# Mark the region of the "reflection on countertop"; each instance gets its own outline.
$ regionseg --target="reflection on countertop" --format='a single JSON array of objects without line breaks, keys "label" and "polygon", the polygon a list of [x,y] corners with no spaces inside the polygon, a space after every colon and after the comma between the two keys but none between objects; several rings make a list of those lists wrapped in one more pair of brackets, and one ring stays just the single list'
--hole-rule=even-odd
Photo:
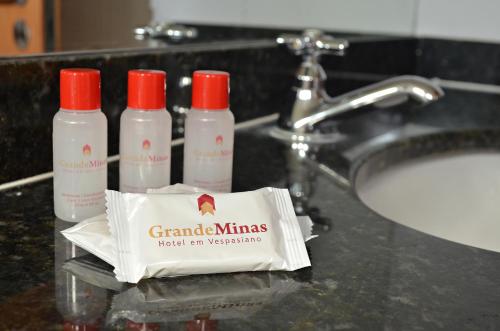
[{"label": "reflection on countertop", "polygon": [[[67,297],[74,295],[73,302],[81,302],[82,307],[97,298],[101,300],[99,309],[107,327],[120,329],[129,323],[144,325],[174,325],[178,327],[185,326],[188,331],[200,323],[197,329],[202,329],[201,324],[215,331],[219,320],[252,318],[254,314],[270,305],[278,305],[303,286],[308,286],[306,279],[298,279],[298,274],[303,278],[307,278],[308,270],[298,273],[262,272],[193,276],[187,277],[145,280],[134,286],[129,285],[116,281],[111,267],[93,256],[87,254],[65,262],[62,268],[72,280],[72,286],[66,288]],[[92,300],[86,295],[80,295],[72,290],[79,285],[86,287],[85,294],[92,293]],[[98,295],[107,292],[111,298],[109,307],[102,307],[106,298]]]}]

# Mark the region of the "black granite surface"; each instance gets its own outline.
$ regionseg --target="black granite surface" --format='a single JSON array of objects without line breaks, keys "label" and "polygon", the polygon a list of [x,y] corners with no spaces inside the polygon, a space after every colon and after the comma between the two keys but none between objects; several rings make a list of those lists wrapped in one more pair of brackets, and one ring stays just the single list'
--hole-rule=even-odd
[{"label": "black granite surface", "polygon": [[[477,148],[499,149],[500,143],[500,95],[448,90],[444,99],[423,108],[404,105],[389,109],[370,108],[339,120],[336,126],[346,139],[334,144],[310,148],[307,158],[301,158],[285,144],[270,138],[267,127],[237,132],[236,138],[233,190],[240,191],[269,186],[290,188],[297,213],[309,214],[315,221],[315,233],[321,235],[307,244],[313,267],[289,273],[243,273],[142,281],[136,287],[114,282],[109,266],[87,255],[62,238],[59,231],[72,225],[56,219],[53,213],[51,180],[0,192],[0,329],[11,330],[164,330],[440,330],[500,330],[500,255],[433,237],[386,220],[363,205],[352,190],[354,179],[361,173],[357,180],[404,158],[441,151]],[[0,182],[49,171],[51,163],[51,120],[57,108],[57,73],[60,68],[71,66],[92,66],[103,70],[103,109],[109,119],[110,153],[117,153],[118,118],[125,104],[125,75],[128,68],[160,68],[169,71],[169,105],[176,103],[175,85],[179,77],[195,69],[206,67],[231,71],[232,77],[232,107],[238,121],[278,112],[284,106],[281,96],[288,91],[298,59],[264,40],[252,45],[230,42],[209,48],[181,44],[159,52],[84,55],[0,62]],[[483,67],[475,77],[468,60],[446,52],[456,46],[453,42],[396,39],[389,41],[354,44],[347,58],[324,58],[325,67],[329,75],[328,92],[335,95],[392,75],[412,73],[490,83],[496,83],[496,76]],[[384,152],[378,152],[383,146],[369,144],[383,133],[412,127],[435,133],[415,141],[402,135]],[[172,183],[182,179],[182,146],[172,148]],[[117,163],[109,164],[109,187],[117,189]],[[457,60],[440,62],[437,55],[423,59],[427,46],[431,54],[445,54]],[[494,59],[495,47],[490,44],[489,53]]]},{"label": "black granite surface", "polygon": [[[0,170],[0,183],[22,178],[49,171],[52,167],[51,141],[52,119],[59,106],[59,69],[70,67],[93,67],[101,70],[102,90],[102,108],[108,119],[108,150],[110,155],[118,154],[119,117],[126,105],[126,77],[128,69],[141,68],[150,68],[166,70],[168,75],[167,90],[167,107],[171,112],[177,106],[190,107],[190,87],[181,88],[179,84],[181,77],[190,77],[194,70],[207,68],[228,71],[231,75],[231,106],[237,122],[281,111],[286,105],[281,98],[290,91],[295,72],[301,60],[283,47],[277,47],[273,40],[263,39],[253,42],[224,42],[205,44],[179,45],[152,51],[85,54],[70,54],[0,61]],[[337,94],[392,75],[411,73],[415,66],[413,54],[414,41],[396,38],[374,39],[358,36],[358,41],[353,42],[348,57],[324,57],[325,65],[331,78],[326,86],[330,93]],[[371,70],[375,76],[347,79],[336,76],[334,72],[349,72],[353,70],[363,73]],[[378,65],[372,66],[375,61]]]},{"label": "black granite surface", "polygon": [[[294,193],[299,186],[307,195],[294,199],[296,204],[315,219],[315,232],[320,237],[307,243],[313,267],[289,273],[243,273],[186,277],[174,279],[144,280],[135,286],[114,282],[110,267],[79,250],[62,238],[58,231],[72,225],[55,219],[52,207],[52,180],[2,192],[0,196],[0,301],[0,328],[20,330],[86,329],[135,330],[142,326],[148,330],[216,330],[472,330],[500,330],[500,277],[500,255],[436,238],[386,220],[363,205],[348,186],[339,185],[324,167],[343,174],[352,182],[360,166],[379,146],[370,149],[354,160],[345,159],[342,154],[371,138],[361,131],[348,133],[349,139],[341,144],[311,148],[307,159],[298,158],[288,145],[271,138],[266,127],[238,131],[236,138],[233,191],[257,189],[264,186],[287,187]],[[435,123],[438,133],[420,139],[417,145],[404,140],[395,145],[398,152],[384,154],[385,163],[396,162],[398,158],[419,155],[414,151],[457,150],[464,148],[499,148],[500,130],[476,130],[483,125],[480,115],[474,124],[463,123],[452,128]],[[410,111],[411,116],[398,125],[429,125],[428,113],[459,103],[462,111],[473,113],[494,109],[497,100],[486,94],[450,92],[443,100],[432,106]],[[365,112],[351,120],[352,128],[366,122],[385,130],[384,122],[387,116],[374,117],[377,112]],[[181,177],[182,146],[173,148],[172,182],[178,182]],[[110,188],[117,188],[117,163],[110,165]],[[482,99],[482,111],[459,102],[463,97],[473,105]],[[451,109],[446,114],[453,116]]]},{"label": "black granite surface", "polygon": [[418,47],[416,51],[418,64],[416,73],[420,75],[431,77],[439,77],[443,79],[500,85],[500,44],[496,43],[476,42],[468,42],[456,40],[429,39],[425,38],[418,41]]},{"label": "black granite surface", "polygon": [[[50,171],[52,167],[51,144],[51,130],[52,118],[58,108],[58,73],[61,68],[81,66],[99,68],[102,72],[102,108],[108,119],[108,150],[110,155],[118,154],[119,117],[126,104],[126,73],[130,68],[149,68],[162,69],[168,71],[167,106],[170,111],[179,106],[190,107],[190,88],[181,88],[179,82],[182,77],[189,77],[194,70],[210,68],[229,71],[231,75],[231,107],[238,122],[285,110],[287,105],[283,96],[290,93],[295,71],[302,59],[275,44],[272,38],[283,31],[278,29],[234,28],[211,26],[198,26],[203,37],[198,43],[171,45],[161,48],[146,50],[127,50],[92,53],[46,55],[39,57],[0,60],[0,178],[0,183],[6,182]],[[337,95],[395,75],[418,74],[425,76],[488,83],[498,83],[498,75],[495,69],[499,45],[491,44],[369,35],[335,34],[349,39],[351,43],[345,57],[323,56],[322,63],[328,75],[326,89],[332,95]],[[478,58],[487,65],[475,66],[473,62]],[[174,129],[174,138],[182,135],[182,129]],[[463,116],[457,115],[446,120],[456,121]],[[178,117],[174,115],[174,124],[179,124]]]}]

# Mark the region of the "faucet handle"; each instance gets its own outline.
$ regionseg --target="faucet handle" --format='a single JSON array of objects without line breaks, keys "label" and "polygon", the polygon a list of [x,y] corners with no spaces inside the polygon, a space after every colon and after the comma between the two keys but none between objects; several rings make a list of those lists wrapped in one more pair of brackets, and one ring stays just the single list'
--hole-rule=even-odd
[{"label": "faucet handle", "polygon": [[138,27],[134,29],[134,33],[137,39],[154,38],[160,38],[164,37],[168,38],[173,41],[180,41],[186,39],[195,39],[198,35],[198,30],[194,27],[190,27],[179,24],[171,23],[154,23],[147,26]]},{"label": "faucet handle", "polygon": [[322,54],[344,55],[345,51],[349,46],[348,40],[335,38],[333,36],[325,34],[321,30],[315,29],[305,29],[301,35],[293,34],[281,34],[276,40],[277,43],[287,45],[289,49],[297,55],[313,56],[318,57]]}]

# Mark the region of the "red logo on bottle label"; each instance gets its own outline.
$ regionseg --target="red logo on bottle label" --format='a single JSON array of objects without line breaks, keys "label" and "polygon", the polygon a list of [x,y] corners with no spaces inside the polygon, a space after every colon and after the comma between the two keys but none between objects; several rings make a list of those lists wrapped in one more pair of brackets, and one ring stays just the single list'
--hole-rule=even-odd
[{"label": "red logo on bottle label", "polygon": [[151,142],[147,139],[145,139],[142,144],[142,148],[145,150],[149,150],[151,146]]},{"label": "red logo on bottle label", "polygon": [[197,198],[198,204],[198,208],[201,214],[201,215],[205,215],[207,213],[214,215],[215,211],[215,201],[213,197],[207,194],[204,194]]},{"label": "red logo on bottle label", "polygon": [[92,152],[91,147],[90,145],[86,144],[85,144],[82,149],[82,151],[83,155],[88,156],[90,156]]},{"label": "red logo on bottle label", "polygon": [[223,137],[222,135],[218,135],[215,140],[217,145],[222,145],[223,143]]}]

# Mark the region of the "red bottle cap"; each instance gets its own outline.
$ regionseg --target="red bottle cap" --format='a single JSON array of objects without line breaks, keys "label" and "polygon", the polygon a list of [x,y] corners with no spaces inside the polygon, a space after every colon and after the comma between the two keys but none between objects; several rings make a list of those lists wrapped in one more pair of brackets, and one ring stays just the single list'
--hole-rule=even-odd
[{"label": "red bottle cap", "polygon": [[101,105],[100,80],[100,74],[99,70],[86,68],[71,68],[69,69],[62,69],[60,72],[60,107],[64,109],[73,110],[94,110],[99,109]]},{"label": "red bottle cap", "polygon": [[128,73],[128,108],[151,110],[156,110],[165,108],[166,100],[166,74],[164,71],[156,70],[130,70]]},{"label": "red bottle cap", "polygon": [[221,71],[215,71],[201,70],[193,72],[192,91],[192,107],[194,108],[212,110],[224,110],[228,108],[229,102],[229,73]]}]

